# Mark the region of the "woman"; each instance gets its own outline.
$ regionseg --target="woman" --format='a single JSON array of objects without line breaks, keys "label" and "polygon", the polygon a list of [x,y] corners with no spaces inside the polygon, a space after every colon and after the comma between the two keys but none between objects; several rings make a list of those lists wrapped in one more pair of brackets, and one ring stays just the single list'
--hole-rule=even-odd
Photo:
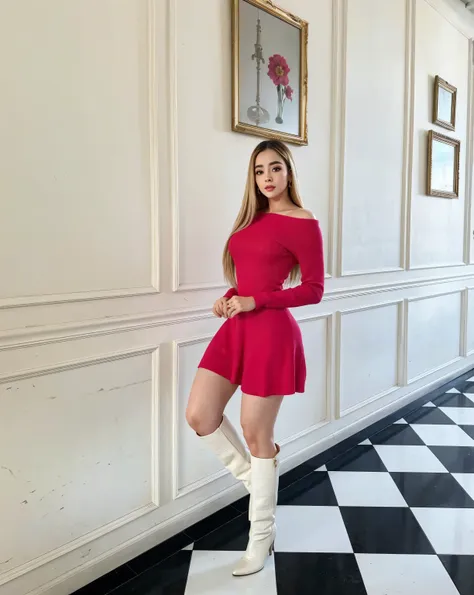
[{"label": "woman", "polygon": [[[311,213],[302,207],[292,155],[283,142],[265,141],[258,145],[251,156],[243,203],[223,254],[223,269],[232,288],[214,304],[214,315],[227,319],[209,345],[199,365],[191,391],[186,416],[188,423],[237,479],[242,481],[250,494],[249,516],[251,525],[248,547],[243,557],[232,573],[236,576],[252,574],[262,569],[267,555],[272,553],[276,534],[275,519],[278,485],[278,446],[274,442],[274,425],[284,395],[304,392],[306,375],[305,360],[300,329],[287,308],[320,303],[324,289],[324,273],[322,237],[319,225]],[[241,423],[250,456],[224,413],[225,407],[240,384],[242,390]],[[301,274],[301,283],[296,287],[283,289],[284,280],[295,281]]]}]

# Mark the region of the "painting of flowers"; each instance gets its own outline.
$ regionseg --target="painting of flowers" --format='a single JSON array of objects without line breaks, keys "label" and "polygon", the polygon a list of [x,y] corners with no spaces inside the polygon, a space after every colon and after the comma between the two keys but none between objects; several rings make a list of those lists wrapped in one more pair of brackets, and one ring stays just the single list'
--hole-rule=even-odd
[{"label": "painting of flowers", "polygon": [[233,131],[273,138],[298,144],[307,144],[306,117],[307,87],[307,44],[308,24],[297,17],[282,10],[266,0],[233,0]]},{"label": "painting of flowers", "polygon": [[269,63],[268,74],[277,89],[278,102],[277,113],[275,120],[278,124],[283,124],[283,110],[286,99],[292,100],[293,90],[289,83],[289,78],[288,76],[290,69],[287,62],[283,56],[276,54],[269,58]]}]

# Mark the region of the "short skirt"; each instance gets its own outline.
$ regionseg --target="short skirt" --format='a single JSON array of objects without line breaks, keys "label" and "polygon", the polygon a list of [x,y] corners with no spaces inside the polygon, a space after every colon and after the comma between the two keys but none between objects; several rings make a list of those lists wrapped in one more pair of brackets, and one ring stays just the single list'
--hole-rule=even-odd
[{"label": "short skirt", "polygon": [[225,321],[209,344],[198,366],[211,371],[227,379],[233,384],[241,385],[242,393],[262,397],[303,393],[305,389],[306,373],[306,364],[301,331],[295,319],[288,309],[263,309],[256,311],[241,313]]}]

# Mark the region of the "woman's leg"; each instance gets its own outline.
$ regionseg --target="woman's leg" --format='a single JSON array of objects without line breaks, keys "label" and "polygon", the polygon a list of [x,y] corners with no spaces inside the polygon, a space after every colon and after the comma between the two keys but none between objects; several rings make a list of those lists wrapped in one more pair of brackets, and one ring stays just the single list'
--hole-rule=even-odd
[{"label": "woman's leg", "polygon": [[250,513],[251,527],[248,545],[245,554],[232,573],[236,576],[242,576],[252,574],[259,571],[264,567],[265,559],[272,552],[276,534],[275,517],[277,502],[279,468],[278,457],[279,448],[274,442],[274,425],[283,399],[282,395],[262,398],[248,395],[244,395],[242,403],[241,419],[244,435],[251,452],[251,482],[252,488],[250,500]]},{"label": "woman's leg", "polygon": [[241,423],[245,439],[252,455],[258,458],[271,458],[275,455],[276,449],[274,441],[274,428],[278,413],[280,409],[283,398],[283,396],[272,396],[263,398],[244,394],[242,398],[241,413]]},{"label": "woman's leg", "polygon": [[191,427],[198,435],[203,436],[211,434],[218,428],[221,423],[226,405],[237,389],[237,385],[232,384],[225,378],[203,368],[198,368],[191,390],[186,411],[186,420]]},{"label": "woman's leg", "polygon": [[212,450],[225,467],[238,479],[242,481],[249,493],[251,489],[250,480],[250,458],[245,446],[240,439],[235,429],[224,414],[224,409],[237,388],[226,379],[205,369],[198,369],[191,391],[186,414],[187,421],[207,447]]}]

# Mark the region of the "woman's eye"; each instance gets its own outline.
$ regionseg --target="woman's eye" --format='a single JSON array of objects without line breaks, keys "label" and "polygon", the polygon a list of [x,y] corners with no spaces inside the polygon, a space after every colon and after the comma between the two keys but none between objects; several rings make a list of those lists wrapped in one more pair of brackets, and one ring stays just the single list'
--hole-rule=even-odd
[{"label": "woman's eye", "polygon": [[258,172],[255,172],[256,177],[257,176],[262,174],[264,172],[260,171],[256,171]]},{"label": "woman's eye", "polygon": [[279,166],[277,166],[272,170],[276,172],[281,171],[281,167]]}]

